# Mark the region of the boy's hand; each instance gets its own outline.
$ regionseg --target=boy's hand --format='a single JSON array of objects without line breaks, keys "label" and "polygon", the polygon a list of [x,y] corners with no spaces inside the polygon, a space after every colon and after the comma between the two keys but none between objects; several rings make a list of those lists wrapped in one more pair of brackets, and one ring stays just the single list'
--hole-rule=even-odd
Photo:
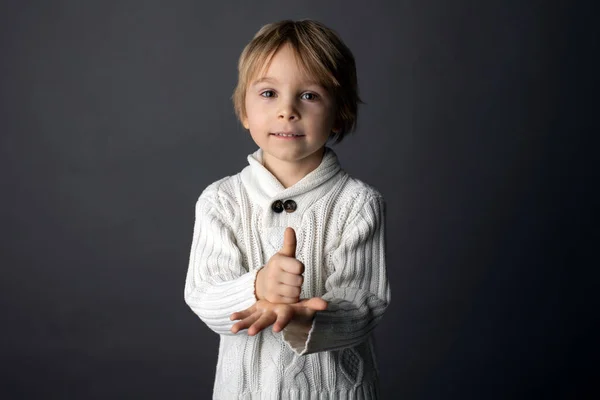
[{"label": "boy's hand", "polygon": [[271,257],[266,265],[258,272],[256,280],[255,289],[256,296],[258,300],[266,300],[272,303],[294,304],[298,302],[301,291],[303,280],[304,265],[295,258],[296,248],[296,240],[295,231],[289,227],[284,231],[284,241],[282,249]]},{"label": "boy's hand", "polygon": [[244,329],[248,329],[248,335],[253,336],[274,323],[273,332],[279,332],[285,328],[292,319],[307,322],[312,321],[316,312],[321,311],[326,309],[328,303],[320,297],[315,297],[310,299],[306,299],[294,304],[275,304],[265,300],[259,300],[252,306],[245,310],[231,314],[230,320],[242,320],[232,325],[231,332],[234,334]]}]

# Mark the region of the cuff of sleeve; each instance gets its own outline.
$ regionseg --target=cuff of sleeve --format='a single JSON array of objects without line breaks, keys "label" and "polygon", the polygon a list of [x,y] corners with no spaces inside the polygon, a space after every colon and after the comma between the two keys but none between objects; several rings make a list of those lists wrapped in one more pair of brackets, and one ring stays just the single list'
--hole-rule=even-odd
[{"label": "cuff of sleeve", "polygon": [[319,343],[326,341],[330,330],[325,321],[325,312],[316,312],[312,321],[306,322],[292,321],[283,329],[282,334],[283,339],[288,346],[299,356],[315,353],[322,347]]},{"label": "cuff of sleeve", "polygon": [[256,278],[256,270],[253,270],[240,277],[233,282],[224,283],[228,286],[224,287],[219,290],[215,290],[207,296],[197,296],[190,294],[187,299],[188,304],[200,315],[210,321],[216,322],[222,318],[228,318],[231,313],[240,311],[251,306],[256,302],[254,292],[254,282]]},{"label": "cuff of sleeve", "polygon": [[217,296],[213,296],[210,300],[205,298],[188,299],[188,303],[192,309],[196,312],[209,328],[219,334],[231,335],[231,328],[235,322],[230,319],[231,314],[241,311],[250,307],[256,302],[254,295],[254,282],[256,275],[256,269],[247,273],[236,280],[235,285],[222,292]]},{"label": "cuff of sleeve", "polygon": [[[252,305],[257,301],[256,294],[256,279],[259,268],[251,271],[247,273],[244,280],[246,282],[240,282],[242,286],[238,287],[238,293],[241,299],[245,299],[244,305],[248,305],[249,308]],[[241,311],[240,309],[235,311]]]},{"label": "cuff of sleeve", "polygon": [[259,300],[257,295],[256,288],[258,273],[265,267],[263,266],[259,268],[256,268],[258,269],[252,271],[253,273],[253,294],[255,301],[257,301]]},{"label": "cuff of sleeve", "polygon": [[313,318],[312,322],[302,322],[292,321],[283,329],[282,334],[283,339],[288,346],[298,355],[303,355],[307,353],[307,346],[311,336],[314,326],[315,321]]}]

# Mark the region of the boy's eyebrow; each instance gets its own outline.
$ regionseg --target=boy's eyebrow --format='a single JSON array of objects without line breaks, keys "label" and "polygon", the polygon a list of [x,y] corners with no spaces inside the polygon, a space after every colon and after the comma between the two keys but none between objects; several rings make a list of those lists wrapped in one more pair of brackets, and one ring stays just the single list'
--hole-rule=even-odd
[{"label": "boy's eyebrow", "polygon": [[[266,76],[259,79],[253,82],[252,82],[251,86],[255,86],[260,84],[263,83],[278,83],[277,79],[270,77]],[[318,82],[314,81],[306,81],[301,84],[308,85],[312,85],[321,86]]]},{"label": "boy's eyebrow", "polygon": [[269,77],[263,77],[257,80],[252,83],[252,86],[255,86],[261,83],[269,82],[272,83],[277,83],[277,80],[273,78]]}]

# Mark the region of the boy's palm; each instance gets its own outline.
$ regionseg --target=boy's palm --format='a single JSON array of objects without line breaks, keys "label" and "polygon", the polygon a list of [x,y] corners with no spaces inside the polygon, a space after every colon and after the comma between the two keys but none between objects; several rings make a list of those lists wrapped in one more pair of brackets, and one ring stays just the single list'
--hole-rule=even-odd
[{"label": "boy's palm", "polygon": [[293,319],[297,321],[308,322],[312,320],[316,312],[327,309],[327,302],[318,296],[313,298],[302,300],[294,304],[280,304],[272,303],[266,300],[259,300],[251,307],[243,311],[233,313],[230,318],[232,320],[241,320],[233,325],[231,329],[232,334],[244,329],[248,329],[248,335],[253,336],[274,323],[273,332],[279,332],[285,328],[289,323]]}]

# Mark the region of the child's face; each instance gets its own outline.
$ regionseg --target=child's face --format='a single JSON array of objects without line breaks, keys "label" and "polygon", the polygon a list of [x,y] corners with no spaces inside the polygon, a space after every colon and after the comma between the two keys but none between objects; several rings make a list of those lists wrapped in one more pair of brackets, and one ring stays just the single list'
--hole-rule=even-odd
[{"label": "child's face", "polygon": [[[288,45],[284,45],[274,55],[266,72],[248,85],[245,101],[246,117],[242,122],[245,128],[250,130],[252,138],[263,151],[263,156],[271,162],[276,160],[298,164],[313,163],[323,155],[321,151],[334,127],[335,117],[335,105],[329,93],[311,78],[297,65],[294,50]],[[292,137],[278,136],[277,132],[296,135]]]}]

